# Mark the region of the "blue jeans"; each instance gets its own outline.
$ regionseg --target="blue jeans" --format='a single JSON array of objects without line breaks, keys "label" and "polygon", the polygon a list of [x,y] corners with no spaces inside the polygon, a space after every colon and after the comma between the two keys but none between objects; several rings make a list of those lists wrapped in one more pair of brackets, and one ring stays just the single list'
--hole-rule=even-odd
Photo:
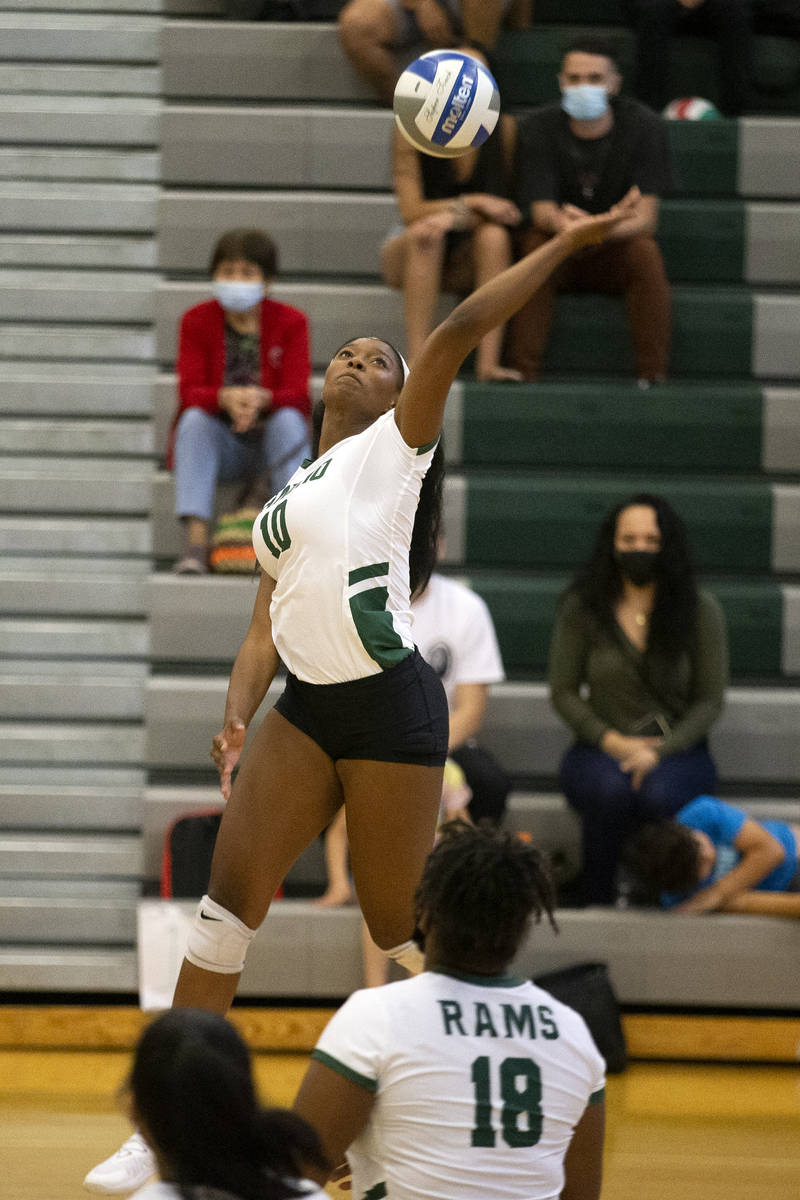
[{"label": "blue jeans", "polygon": [[176,515],[180,517],[193,516],[210,522],[213,514],[215,490],[218,482],[235,482],[253,479],[268,471],[272,495],[280,490],[310,452],[309,423],[296,408],[280,407],[267,417],[262,438],[251,442],[242,440],[221,420],[200,408],[190,407],[182,413],[177,426],[174,450],[174,468],[176,487]]},{"label": "blue jeans", "polygon": [[714,794],[716,790],[716,767],[704,741],[683,752],[665,756],[644,779],[638,792],[633,790],[629,776],[622,771],[617,761],[594,746],[583,743],[575,743],[563,757],[560,770],[560,783],[567,801],[580,817],[583,835],[583,899],[586,904],[610,904],[614,902],[618,863],[624,843],[639,826],[649,821],[672,817],[689,801],[701,794]]}]

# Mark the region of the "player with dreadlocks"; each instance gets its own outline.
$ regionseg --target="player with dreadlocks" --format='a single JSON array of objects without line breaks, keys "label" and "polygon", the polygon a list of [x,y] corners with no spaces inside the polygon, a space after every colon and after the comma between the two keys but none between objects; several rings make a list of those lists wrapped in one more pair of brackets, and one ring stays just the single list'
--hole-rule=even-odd
[{"label": "player with dreadlocks", "polygon": [[[417,938],[424,947],[426,969],[416,978],[354,993],[333,1018],[319,1039],[294,1109],[318,1130],[329,1161],[340,1164],[346,1155],[353,1177],[353,1196],[413,1200],[425,1195],[450,1200],[486,1195],[498,1200],[594,1200],[600,1195],[604,1122],[604,1064],[581,1017],[531,982],[508,973],[531,927],[546,916],[554,928],[554,887],[544,859],[534,847],[503,831],[456,822],[443,826],[440,841],[429,856],[415,898]],[[310,1171],[323,1184],[327,1175]]]}]

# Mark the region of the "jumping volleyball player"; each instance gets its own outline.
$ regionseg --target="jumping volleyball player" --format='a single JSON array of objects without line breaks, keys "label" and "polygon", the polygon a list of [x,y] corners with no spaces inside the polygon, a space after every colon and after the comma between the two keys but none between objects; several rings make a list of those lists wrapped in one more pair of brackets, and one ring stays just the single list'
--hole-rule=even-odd
[{"label": "jumping volleyball player", "polygon": [[[412,974],[422,969],[422,957],[414,940],[414,892],[434,839],[448,740],[448,711],[442,684],[414,647],[409,592],[423,587],[435,563],[437,504],[428,502],[440,489],[441,451],[436,452],[447,394],[461,364],[485,334],[516,312],[559,264],[583,246],[601,242],[628,211],[621,208],[601,217],[581,218],[537,250],[476,290],[431,333],[409,373],[396,349],[377,337],[354,338],[336,353],[325,375],[319,457],[301,466],[283,490],[269,502],[255,523],[253,541],[263,570],[250,626],[231,673],[222,732],[214,737],[212,752],[227,803],[216,844],[208,893],[198,905],[173,1003],[225,1013],[233,1000],[248,947],[289,867],[345,804],[353,881],[373,940]],[[136,1135],[85,1178],[88,1189],[109,1193],[131,1191],[156,1168],[143,1142]],[[282,660],[289,671],[285,690],[255,735],[232,787],[232,773],[242,753],[246,731]]]}]

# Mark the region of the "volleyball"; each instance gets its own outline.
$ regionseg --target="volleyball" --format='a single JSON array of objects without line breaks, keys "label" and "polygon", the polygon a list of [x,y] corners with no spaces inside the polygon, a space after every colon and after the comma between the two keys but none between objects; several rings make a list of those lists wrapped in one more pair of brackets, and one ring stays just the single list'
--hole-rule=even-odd
[{"label": "volleyball", "polygon": [[720,114],[717,108],[709,101],[703,98],[695,97],[676,99],[669,103],[663,111],[663,116],[668,119],[677,120],[715,120],[720,118]]},{"label": "volleyball", "polygon": [[458,157],[483,143],[495,128],[500,113],[500,96],[496,82],[488,69],[473,56],[455,50],[436,50],[426,53],[411,63],[400,75],[395,89],[393,105],[396,123],[404,137],[419,151],[437,157]]}]

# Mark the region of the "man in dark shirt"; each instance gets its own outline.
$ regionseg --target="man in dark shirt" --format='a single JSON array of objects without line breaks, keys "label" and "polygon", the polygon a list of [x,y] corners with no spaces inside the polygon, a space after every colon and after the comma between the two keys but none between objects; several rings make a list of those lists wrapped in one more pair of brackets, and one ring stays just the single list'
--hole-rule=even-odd
[{"label": "man in dark shirt", "polygon": [[515,317],[510,328],[510,362],[529,380],[538,376],[552,321],[555,296],[561,290],[625,295],[639,382],[644,387],[666,378],[671,328],[671,295],[661,255],[653,236],[658,224],[659,196],[670,186],[670,165],[666,128],[662,119],[639,102],[618,96],[621,80],[612,48],[599,40],[586,38],[574,41],[565,53],[559,78],[562,102],[541,107],[520,120],[518,164],[519,178],[519,206],[531,223],[522,233],[522,253],[528,253],[580,216],[604,212],[624,198],[636,197],[634,210],[601,246],[588,248],[560,267]]}]

